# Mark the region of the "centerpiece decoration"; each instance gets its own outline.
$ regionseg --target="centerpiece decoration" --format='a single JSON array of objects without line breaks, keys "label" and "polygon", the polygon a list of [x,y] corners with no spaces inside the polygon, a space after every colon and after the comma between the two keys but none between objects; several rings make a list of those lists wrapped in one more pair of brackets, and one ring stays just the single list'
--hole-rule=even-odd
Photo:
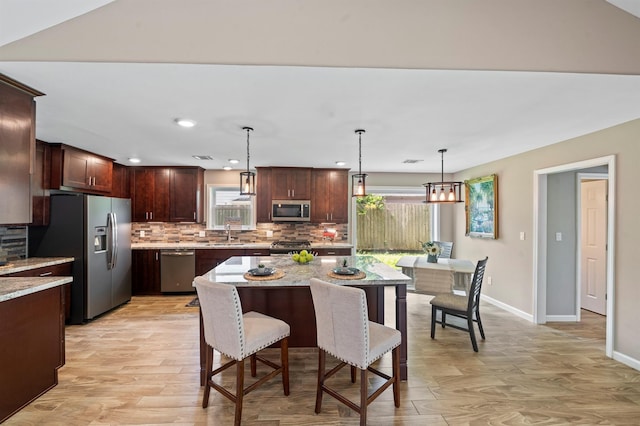
[{"label": "centerpiece decoration", "polygon": [[298,253],[299,252],[293,252],[291,256],[291,259],[295,262],[301,264],[306,264],[312,261],[317,255],[317,253],[313,253],[306,250],[302,250]]},{"label": "centerpiece decoration", "polygon": [[432,241],[427,242],[420,242],[424,251],[427,255],[427,262],[432,263],[437,263],[439,254],[441,253],[441,247],[436,243]]}]

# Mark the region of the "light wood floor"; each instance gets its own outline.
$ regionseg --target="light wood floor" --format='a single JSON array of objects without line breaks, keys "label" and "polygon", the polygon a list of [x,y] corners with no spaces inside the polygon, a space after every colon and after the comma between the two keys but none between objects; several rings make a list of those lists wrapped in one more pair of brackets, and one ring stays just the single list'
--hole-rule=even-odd
[{"label": "light wood floor", "polygon": [[[481,306],[487,337],[477,354],[472,351],[468,334],[451,328],[436,330],[436,341],[429,338],[430,308],[427,295],[408,294],[409,337],[409,380],[401,385],[401,408],[394,409],[391,391],[386,391],[369,408],[370,425],[421,425],[640,424],[640,373],[604,356],[604,318],[584,311],[583,323],[536,326],[488,304]],[[6,425],[66,425],[142,424],[227,425],[233,420],[233,405],[213,390],[208,410],[201,408],[202,390],[198,383],[198,309],[185,306],[192,296],[166,296],[162,297],[134,297],[130,303],[85,325],[67,327],[66,365],[59,371],[59,385],[6,421]],[[314,414],[317,350],[292,348],[290,352],[291,368],[291,396],[284,397],[279,377],[245,397],[243,425],[356,425],[359,418],[347,408],[325,395],[322,414]],[[336,377],[337,387],[352,388],[355,398],[358,385],[350,386],[347,369]],[[390,358],[384,357],[381,369],[389,371]],[[277,359],[277,352],[270,350],[269,355]],[[223,382],[233,383],[227,374]]]}]

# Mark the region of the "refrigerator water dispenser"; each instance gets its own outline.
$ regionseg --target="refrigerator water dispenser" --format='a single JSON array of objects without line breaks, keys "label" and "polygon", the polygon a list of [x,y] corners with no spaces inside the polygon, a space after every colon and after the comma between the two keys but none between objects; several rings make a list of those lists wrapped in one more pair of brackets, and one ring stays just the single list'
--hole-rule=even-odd
[{"label": "refrigerator water dispenser", "polygon": [[95,228],[94,245],[94,252],[96,253],[106,251],[107,247],[107,227],[101,226]]}]

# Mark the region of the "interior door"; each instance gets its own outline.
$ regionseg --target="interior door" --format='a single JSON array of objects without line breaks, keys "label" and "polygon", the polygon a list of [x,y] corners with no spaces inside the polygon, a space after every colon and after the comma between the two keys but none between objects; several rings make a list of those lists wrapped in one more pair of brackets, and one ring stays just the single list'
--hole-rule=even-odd
[{"label": "interior door", "polygon": [[607,230],[607,180],[589,180],[581,183],[581,250],[580,269],[581,303],[582,308],[604,315],[606,314],[606,264],[607,258],[606,254]]}]

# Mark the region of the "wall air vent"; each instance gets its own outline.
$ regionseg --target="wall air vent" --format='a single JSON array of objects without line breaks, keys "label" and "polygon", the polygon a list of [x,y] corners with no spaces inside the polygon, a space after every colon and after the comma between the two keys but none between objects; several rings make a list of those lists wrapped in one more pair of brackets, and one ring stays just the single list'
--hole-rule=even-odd
[{"label": "wall air vent", "polygon": [[212,157],[208,155],[193,155],[193,159],[194,158],[198,160],[213,160],[213,157]]},{"label": "wall air vent", "polygon": [[416,163],[424,161],[425,160],[417,159],[407,159],[402,162],[404,164],[416,164]]}]

